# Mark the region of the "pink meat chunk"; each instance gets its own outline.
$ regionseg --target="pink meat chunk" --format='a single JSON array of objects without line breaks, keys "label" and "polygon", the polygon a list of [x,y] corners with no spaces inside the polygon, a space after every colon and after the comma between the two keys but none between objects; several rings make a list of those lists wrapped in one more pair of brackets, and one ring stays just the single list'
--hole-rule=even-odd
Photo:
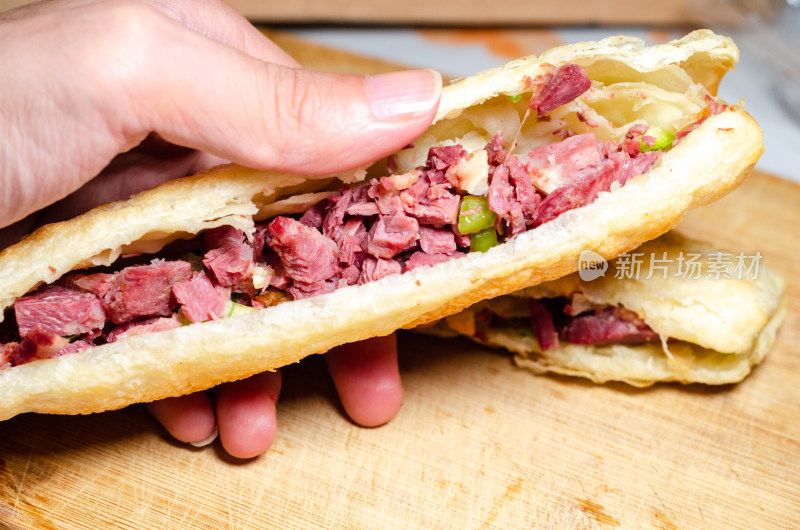
[{"label": "pink meat chunk", "polygon": [[509,173],[508,168],[504,165],[499,165],[493,170],[489,184],[489,189],[487,197],[489,209],[501,217],[506,216],[511,210],[514,199],[513,195],[514,190],[509,180]]},{"label": "pink meat chunk", "polygon": [[339,237],[336,241],[340,249],[340,262],[346,266],[355,264],[358,256],[366,251],[367,231],[362,219],[357,217],[353,217],[345,221],[343,228],[339,233]]},{"label": "pink meat chunk", "polygon": [[245,235],[243,231],[237,228],[228,225],[224,225],[206,231],[203,235],[204,239],[204,243],[206,250],[241,245],[245,240]]},{"label": "pink meat chunk", "polygon": [[340,272],[340,282],[336,287],[341,287],[345,285],[353,285],[357,283],[361,274],[361,268],[363,264],[359,265],[348,265],[343,267]]},{"label": "pink meat chunk", "polygon": [[38,327],[48,332],[62,336],[83,334],[96,329],[100,329],[105,325],[106,315],[100,300],[96,295],[58,286],[52,285],[39,290],[35,293],[18,299],[14,305],[20,336],[25,337],[33,328]]},{"label": "pink meat chunk", "polygon": [[541,202],[541,196],[538,194],[531,181],[531,177],[526,168],[520,161],[518,157],[511,155],[507,160],[506,165],[508,168],[510,177],[514,187],[516,199],[520,205],[527,219],[532,219],[538,206]]},{"label": "pink meat chunk", "polygon": [[212,273],[220,285],[228,287],[242,284],[251,280],[255,265],[253,248],[243,242],[225,247],[213,249],[206,252],[203,259],[203,263]]},{"label": "pink meat chunk", "polygon": [[343,187],[338,195],[331,197],[327,200],[328,206],[321,225],[323,235],[334,240],[338,237],[341,230],[348,207],[354,204],[368,203],[372,201],[366,197],[366,193],[367,183],[362,185],[350,187]]},{"label": "pink meat chunk", "polygon": [[659,336],[643,321],[636,316],[631,317],[631,312],[615,307],[601,310],[593,314],[583,315],[576,317],[565,327],[561,330],[560,335],[563,340],[573,343],[580,344],[598,345],[616,343],[636,343],[656,341],[660,340]]},{"label": "pink meat chunk", "polygon": [[14,345],[8,353],[10,362],[12,366],[17,366],[38,359],[43,359],[58,356],[58,352],[70,343],[67,339],[51,332],[45,330],[40,327],[35,327],[27,333],[20,343]]},{"label": "pink meat chunk", "polygon": [[7,343],[0,343],[0,370],[7,368],[12,366],[11,357],[12,353],[14,349],[18,343],[14,342]]},{"label": "pink meat chunk", "polygon": [[615,183],[622,185],[631,179],[647,171],[660,155],[657,151],[638,154],[633,158],[623,149],[612,142],[607,142],[602,148],[604,157],[598,165],[586,167],[577,172],[573,181],[568,184],[558,188],[544,199],[537,210],[533,225],[538,226],[555,218],[569,210],[587,205],[596,199],[600,193],[609,191]]},{"label": "pink meat chunk", "polygon": [[268,227],[264,224],[256,225],[253,236],[252,246],[254,251],[254,260],[258,262],[267,262],[268,260],[267,255],[271,253],[267,243],[271,237]]},{"label": "pink meat chunk", "polygon": [[292,281],[287,275],[282,262],[278,256],[272,251],[272,257],[268,262],[273,271],[269,281],[269,286],[281,290],[285,289],[291,285]]},{"label": "pink meat chunk", "polygon": [[378,280],[389,275],[398,274],[402,273],[402,266],[398,261],[391,259],[380,259],[369,256],[365,259],[358,283],[363,284]]},{"label": "pink meat chunk", "polygon": [[[403,213],[403,203],[400,192],[392,187],[385,187],[378,179],[373,179],[367,189],[367,196],[373,200],[373,204],[377,207],[378,213],[385,215],[398,215]],[[349,208],[349,213],[354,213],[353,208]]]},{"label": "pink meat chunk", "polygon": [[205,271],[198,271],[193,274],[191,278],[174,284],[172,289],[176,300],[180,303],[183,314],[192,322],[200,322],[219,318],[223,314],[226,304],[230,298],[230,289],[219,286],[214,286]]},{"label": "pink meat chunk", "polygon": [[419,230],[420,240],[420,247],[425,253],[432,254],[449,254],[457,249],[456,241],[454,233],[449,229],[424,226],[420,226]]},{"label": "pink meat chunk", "polygon": [[70,343],[65,346],[57,351],[52,357],[58,357],[64,355],[76,353],[80,352],[93,347],[93,343],[83,340],[77,340]]},{"label": "pink meat chunk", "polygon": [[107,339],[108,342],[115,342],[133,336],[163,331],[177,328],[183,326],[174,314],[168,317],[157,317],[146,319],[138,319],[119,326],[109,333]]},{"label": "pink meat chunk", "polygon": [[415,218],[421,223],[441,226],[456,223],[458,218],[460,203],[460,196],[449,192],[444,193],[439,193],[437,198],[430,199],[426,193],[426,197],[417,202],[410,205],[404,205],[403,210],[409,215]]},{"label": "pink meat chunk", "polygon": [[154,260],[150,265],[130,266],[114,274],[113,286],[102,299],[104,309],[112,321],[117,324],[128,322],[136,318],[148,316],[166,316],[171,314],[174,306],[174,300],[172,294],[172,287],[175,283],[191,278],[191,265],[184,261],[170,261]]},{"label": "pink meat chunk", "polygon": [[367,252],[376,258],[387,259],[392,258],[411,244],[418,238],[419,228],[419,223],[413,218],[401,214],[383,216],[374,223],[368,234]]},{"label": "pink meat chunk", "polygon": [[547,351],[553,349],[557,349],[559,345],[558,338],[553,319],[548,309],[541,301],[531,298],[530,303],[531,321],[532,331],[542,351]]},{"label": "pink meat chunk", "polygon": [[430,187],[430,181],[426,174],[416,180],[411,186],[400,193],[400,198],[404,208],[411,207],[415,205],[426,196]]},{"label": "pink meat chunk", "polygon": [[602,161],[602,155],[595,135],[591,133],[586,133],[573,136],[561,141],[535,148],[529,152],[528,157],[536,167],[559,167],[564,173],[564,178],[567,183],[576,176],[578,172],[590,167],[595,167],[600,165]]},{"label": "pink meat chunk", "polygon": [[325,205],[328,201],[321,201],[310,208],[300,217],[299,222],[312,228],[321,228],[323,224],[325,216]]},{"label": "pink meat chunk", "polygon": [[584,69],[575,64],[570,63],[559,67],[549,82],[542,87],[534,96],[530,102],[531,109],[536,110],[539,117],[573,100],[588,90],[591,86],[591,82]]},{"label": "pink meat chunk", "polygon": [[94,294],[101,298],[113,287],[113,274],[102,273],[98,273],[86,275],[85,274],[75,273],[64,278],[64,286],[70,288],[85,292]]},{"label": "pink meat chunk", "polygon": [[486,149],[488,156],[488,161],[490,165],[497,165],[505,162],[507,156],[507,152],[503,144],[504,140],[503,132],[501,131],[494,135],[490,141],[486,144]]},{"label": "pink meat chunk", "polygon": [[335,243],[316,230],[306,226],[291,218],[280,216],[272,220],[268,225],[272,238],[269,245],[278,254],[285,270],[285,275],[295,281],[310,284],[326,280],[334,276],[337,272],[338,252]]},{"label": "pink meat chunk", "polygon": [[312,297],[333,292],[337,287],[337,281],[321,281],[310,283],[299,282],[295,281],[287,290],[288,294],[295,300]]},{"label": "pink meat chunk", "polygon": [[450,166],[458,163],[462,158],[466,157],[468,153],[463,149],[461,145],[457,144],[448,146],[434,147],[430,148],[426,165],[427,167],[438,170],[445,170]]},{"label": "pink meat chunk", "polygon": [[419,251],[412,254],[404,264],[406,272],[410,271],[418,267],[435,265],[452,259],[464,257],[466,254],[459,252],[454,252],[450,254],[428,254],[423,251]]}]

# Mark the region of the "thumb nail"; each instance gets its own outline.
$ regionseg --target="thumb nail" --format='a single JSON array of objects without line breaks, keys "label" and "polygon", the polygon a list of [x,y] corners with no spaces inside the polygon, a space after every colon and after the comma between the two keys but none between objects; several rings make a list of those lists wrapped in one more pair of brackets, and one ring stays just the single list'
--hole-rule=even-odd
[{"label": "thumb nail", "polygon": [[214,430],[210,436],[203,440],[196,442],[190,442],[190,446],[191,445],[199,448],[207,446],[214,442],[218,436],[218,428],[219,427],[215,426]]},{"label": "thumb nail", "polygon": [[379,119],[394,119],[411,118],[427,114],[437,104],[441,91],[442,79],[440,74],[433,70],[420,69],[400,71],[366,77],[372,101],[373,111]]}]

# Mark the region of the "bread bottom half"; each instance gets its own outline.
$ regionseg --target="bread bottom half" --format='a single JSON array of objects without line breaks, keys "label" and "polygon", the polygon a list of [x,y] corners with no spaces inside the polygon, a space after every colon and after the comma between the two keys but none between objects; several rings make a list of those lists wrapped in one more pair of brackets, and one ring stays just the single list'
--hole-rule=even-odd
[{"label": "bread bottom half", "polygon": [[[346,287],[322,296],[286,303],[250,314],[192,325],[96,347],[81,353],[32,362],[0,372],[0,420],[25,412],[76,414],[98,412],[196,391],[296,362],[306,356],[327,351],[334,346],[413,327],[450,315],[483,299],[499,296],[577,271],[580,252],[589,248],[608,258],[630,250],[672,228],[688,209],[714,200],[737,186],[750,170],[762,151],[761,131],[754,119],[741,110],[733,108],[706,120],[688,138],[665,154],[652,170],[612,192],[604,193],[588,206],[566,212],[558,218],[487,251],[359,286]],[[73,224],[77,242],[50,236],[43,248],[28,240],[33,259],[47,254],[48,248],[68,249],[93,235],[84,231],[100,223],[116,237],[125,230],[126,218],[169,208],[192,208],[191,196],[213,204],[207,219],[194,220],[198,227],[225,224],[225,219],[242,219],[242,212],[257,212],[255,201],[265,196],[253,173],[227,175],[224,168],[184,181],[174,181],[116,212],[114,205]],[[31,256],[23,247],[6,260],[18,259],[20,269]]]},{"label": "bread bottom half", "polygon": [[[718,250],[671,232],[645,244],[627,255],[626,264],[635,255],[641,260],[642,271],[638,276],[615,275],[624,256],[612,261],[604,277],[582,280],[577,273],[527,288],[498,299],[487,300],[419,331],[443,337],[466,336],[479,343],[513,352],[516,364],[538,374],[550,373],[587,378],[597,383],[620,381],[640,388],[659,382],[699,383],[713,385],[736,383],[745,378],[756,364],[763,360],[775,342],[777,332],[786,314],[786,282],[779,274],[762,265],[746,274],[736,273],[734,257],[737,253]],[[601,308],[618,305],[638,314],[664,341],[633,344],[584,345],[560,341],[559,347],[542,351],[526,318],[530,318],[528,298],[570,297],[579,292],[583,301]],[[697,274],[682,274],[681,267],[694,255],[700,268]],[[478,315],[483,309],[501,317],[492,324],[478,323]],[[665,267],[663,273],[649,274],[652,259]]]}]

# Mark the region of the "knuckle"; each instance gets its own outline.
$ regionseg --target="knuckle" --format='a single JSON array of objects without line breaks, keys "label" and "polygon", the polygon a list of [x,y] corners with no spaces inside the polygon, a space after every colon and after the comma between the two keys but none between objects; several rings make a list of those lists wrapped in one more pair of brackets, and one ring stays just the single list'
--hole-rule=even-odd
[{"label": "knuckle", "polygon": [[95,64],[103,67],[108,74],[118,75],[121,66],[126,66],[134,56],[141,56],[142,45],[147,42],[147,32],[152,24],[150,9],[139,2],[131,0],[120,0],[105,4],[104,9],[97,13],[90,23],[90,32],[82,37],[86,48],[88,48]]},{"label": "knuckle", "polygon": [[150,88],[147,81],[159,75],[157,63],[166,31],[165,17],[150,6],[138,0],[114,0],[83,5],[79,13],[81,21],[72,31],[70,45],[64,52],[65,62],[70,68],[69,75],[80,82],[81,97],[77,100],[84,112],[82,119],[87,123],[102,124],[115,139],[125,145],[142,129],[148,111],[146,97]]},{"label": "knuckle", "polygon": [[148,4],[135,0],[116,0],[107,4],[99,23],[94,26],[98,28],[99,35],[90,35],[88,40],[95,69],[93,79],[97,84],[97,88],[107,94],[121,94],[129,96],[132,105],[147,87],[146,79],[157,75],[159,58],[164,52],[163,46],[169,27],[165,22],[165,17]]},{"label": "knuckle", "polygon": [[104,14],[104,30],[107,35],[113,35],[114,39],[122,49],[136,47],[140,47],[148,42],[148,37],[152,36],[158,26],[159,16],[154,9],[145,3],[134,0],[118,0],[110,3],[108,8]]}]

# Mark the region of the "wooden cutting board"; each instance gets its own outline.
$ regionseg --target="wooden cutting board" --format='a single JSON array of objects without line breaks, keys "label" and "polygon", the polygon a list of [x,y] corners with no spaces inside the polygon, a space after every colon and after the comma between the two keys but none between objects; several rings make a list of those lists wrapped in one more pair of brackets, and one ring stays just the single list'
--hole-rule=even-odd
[{"label": "wooden cutting board", "polygon": [[[564,4],[547,0],[494,0],[490,5],[482,0],[441,0],[434,2],[422,0],[349,0],[345,2],[334,0],[308,0],[288,2],[281,0],[226,0],[232,7],[251,20],[296,24],[324,23],[329,24],[406,24],[429,26],[510,26],[559,24],[662,25],[700,24],[704,26],[742,22],[741,11],[746,8],[769,16],[779,11],[782,0],[762,0],[758,2],[746,2],[742,5],[724,0],[705,0],[701,3],[690,0],[673,0],[658,2],[643,2],[639,0],[573,0],[566,9]],[[30,3],[36,0],[0,0],[0,12]]]},{"label": "wooden cutting board", "polygon": [[[461,340],[449,341],[405,334],[400,339],[400,364],[406,390],[404,406],[392,423],[377,429],[358,428],[344,417],[320,357],[309,358],[284,370],[284,390],[279,403],[280,428],[272,449],[262,457],[243,462],[229,458],[216,446],[196,450],[172,442],[141,407],[83,417],[24,415],[0,424],[0,528],[205,528],[334,527],[571,528],[771,528],[800,526],[800,311],[799,185],[756,171],[742,187],[723,200],[690,213],[680,227],[681,232],[731,249],[762,252],[765,264],[784,274],[789,282],[789,312],[772,354],[741,385],[719,387],[663,385],[641,390],[618,384],[599,386],[567,377],[538,377],[513,366],[508,355]],[[325,64],[326,53],[331,62],[358,72],[380,65],[349,56],[304,46],[290,40],[281,43],[297,54],[299,46]]]}]

